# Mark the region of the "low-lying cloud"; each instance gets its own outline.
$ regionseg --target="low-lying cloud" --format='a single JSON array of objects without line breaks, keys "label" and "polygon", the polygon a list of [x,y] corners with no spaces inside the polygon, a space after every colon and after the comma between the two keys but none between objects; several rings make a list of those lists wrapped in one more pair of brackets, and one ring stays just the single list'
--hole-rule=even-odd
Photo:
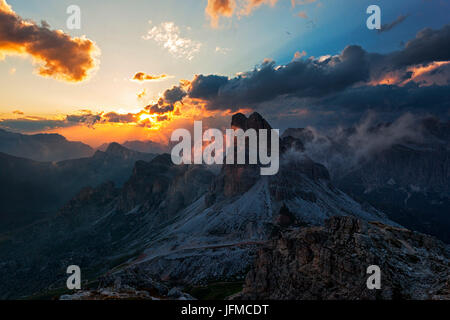
[{"label": "low-lying cloud", "polygon": [[312,127],[307,127],[303,133],[305,145],[305,153],[313,160],[323,164],[327,167],[334,178],[340,178],[362,163],[373,158],[373,156],[391,148],[393,146],[399,144],[422,144],[429,135],[424,127],[424,121],[431,120],[439,122],[437,119],[416,117],[410,113],[406,113],[389,123],[380,123],[380,120],[375,113],[370,113],[359,122],[350,128],[337,127],[323,133]]}]

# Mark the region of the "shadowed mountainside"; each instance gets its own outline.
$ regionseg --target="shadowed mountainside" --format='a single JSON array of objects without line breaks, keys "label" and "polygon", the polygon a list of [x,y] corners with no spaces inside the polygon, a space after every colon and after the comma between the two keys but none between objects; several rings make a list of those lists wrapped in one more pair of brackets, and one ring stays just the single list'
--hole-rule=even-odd
[{"label": "shadowed mountainside", "polygon": [[436,118],[414,119],[403,118],[394,123],[386,123],[373,126],[346,129],[334,135],[322,135],[310,129],[287,129],[282,137],[295,137],[301,140],[305,147],[305,153],[314,160],[325,165],[330,172],[333,183],[338,187],[362,203],[368,203],[387,214],[391,219],[411,229],[433,235],[448,243],[450,242],[450,216],[447,211],[450,204],[450,122],[441,122]]},{"label": "shadowed mountainside", "polygon": [[83,143],[79,142],[68,141],[66,138],[58,134],[42,134],[28,135],[10,132],[0,129],[0,152],[18,157],[30,159],[37,161],[48,161],[48,162],[89,157],[93,155],[95,151],[89,146]]},{"label": "shadowed mountainside", "polygon": [[0,214],[1,225],[0,231],[5,231],[35,221],[53,214],[82,188],[88,186],[94,187],[106,181],[112,181],[118,186],[122,185],[129,176],[136,161],[153,159],[154,155],[141,153],[127,149],[113,142],[105,152],[97,151],[92,157],[54,162],[39,162],[23,158],[14,157],[0,152],[0,165],[2,169],[0,173],[0,200],[2,207]]}]

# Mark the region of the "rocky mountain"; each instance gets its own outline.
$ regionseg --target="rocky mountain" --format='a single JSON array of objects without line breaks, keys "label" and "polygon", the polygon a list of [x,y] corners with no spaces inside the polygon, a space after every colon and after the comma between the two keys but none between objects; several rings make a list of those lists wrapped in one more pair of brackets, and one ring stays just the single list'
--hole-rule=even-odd
[{"label": "rocky mountain", "polygon": [[423,119],[401,119],[396,122],[343,130],[335,135],[321,135],[310,129],[291,129],[284,132],[283,137],[292,136],[300,138],[305,146],[305,153],[313,159],[325,165],[330,172],[334,184],[360,202],[368,203],[386,213],[393,220],[411,229],[437,236],[445,242],[450,242],[450,216],[447,209],[450,204],[450,123],[443,123],[433,117]]},{"label": "rocky mountain", "polygon": [[[187,285],[205,284],[211,281],[242,279],[253,262],[258,248],[265,243],[278,228],[278,223],[283,220],[283,225],[321,225],[325,219],[337,215],[355,216],[362,219],[396,225],[380,212],[369,206],[363,206],[332,185],[326,168],[304,156],[293,147],[300,144],[282,140],[282,156],[279,173],[274,176],[259,176],[258,165],[223,165],[218,175],[206,165],[174,165],[167,154],[158,156],[149,162],[143,161],[136,162],[131,176],[121,189],[109,184],[85,189],[63,207],[57,217],[5,236],[5,240],[0,245],[0,254],[4,259],[0,274],[11,275],[0,279],[0,295],[10,297],[12,287],[15,295],[24,295],[65,287],[65,269],[69,263],[79,265],[88,279],[93,280],[107,272],[115,277],[131,271],[149,276],[157,282]],[[233,126],[241,125],[245,128],[270,128],[269,124],[257,113],[248,118],[238,113],[232,120]],[[42,270],[39,276],[28,273],[31,267]],[[20,282],[19,291],[17,280],[26,278],[26,284]]]},{"label": "rocky mountain", "polygon": [[[173,215],[179,208],[197,199],[197,195],[206,192],[212,177],[211,173],[203,167],[173,165],[169,155],[160,155],[149,162],[137,161],[128,182],[122,188],[118,188],[111,182],[103,184],[95,188],[87,187],[82,190],[60,210],[57,216],[11,232],[0,234],[0,255],[2,259],[0,266],[0,298],[16,298],[34,294],[50,292],[65,286],[66,270],[68,264],[80,264],[85,278],[92,280],[140,255],[148,243],[161,234],[163,226],[170,224]],[[29,272],[34,269],[41,270],[37,275]]]},{"label": "rocky mountain", "polygon": [[141,153],[127,149],[117,144],[111,144],[105,152],[98,151],[91,157],[54,162],[42,162],[11,156],[0,152],[0,165],[2,169],[0,173],[0,200],[2,207],[0,214],[1,225],[0,231],[10,230],[49,216],[55,213],[60,207],[74,196],[81,188],[89,186],[94,187],[106,181],[112,181],[118,186],[122,185],[129,176],[136,161],[153,159],[154,155]]},{"label": "rocky mountain", "polygon": [[[67,265],[74,264],[81,266],[87,298],[106,298],[110,295],[118,297],[155,297],[152,292],[136,284],[149,282],[168,288],[177,287],[186,288],[207,285],[216,281],[228,282],[243,281],[254,262],[260,248],[264,248],[276,236],[288,229],[303,230],[308,226],[318,231],[328,218],[343,216],[384,224],[383,230],[404,230],[381,212],[368,204],[361,204],[333,185],[328,169],[307,156],[303,142],[294,137],[280,137],[281,156],[279,173],[273,176],[259,176],[259,165],[223,165],[218,173],[207,165],[174,165],[169,154],[162,154],[149,161],[137,161],[128,180],[121,187],[106,183],[94,188],[85,188],[64,205],[57,216],[16,231],[0,235],[0,298],[10,298],[36,295],[53,296],[65,286]],[[271,127],[258,113],[247,117],[239,113],[232,118],[233,127],[258,129]],[[378,245],[394,251],[399,242],[378,236]],[[131,273],[132,278],[125,288],[118,288],[114,284],[130,278]],[[416,241],[412,232],[403,231],[405,241]],[[117,144],[111,152],[122,156],[125,151]],[[419,246],[425,255],[430,246]],[[365,253],[357,252],[361,259],[366,259]],[[107,283],[102,282],[103,277],[108,277]],[[41,270],[35,274],[29,270]]]},{"label": "rocky mountain", "polygon": [[68,159],[74,159],[93,156],[94,150],[89,146],[80,142],[69,141],[64,137],[58,134],[40,134],[28,135],[10,132],[0,129],[0,152],[18,157],[47,162],[67,160]]},{"label": "rocky mountain", "polygon": [[[247,275],[243,291],[233,299],[264,299],[317,300],[394,299],[446,299],[450,299],[450,247],[431,237],[401,228],[389,226],[376,222],[368,222],[349,217],[333,217],[326,221],[324,226],[287,230],[278,234],[268,245],[260,249],[254,265]],[[381,288],[377,290],[368,290],[366,283],[368,277],[367,266],[378,265],[381,271]]]}]

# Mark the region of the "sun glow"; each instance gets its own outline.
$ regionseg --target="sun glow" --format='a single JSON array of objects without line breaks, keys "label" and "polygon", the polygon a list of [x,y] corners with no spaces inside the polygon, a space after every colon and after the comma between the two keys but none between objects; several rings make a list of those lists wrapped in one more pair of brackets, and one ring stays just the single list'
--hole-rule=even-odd
[{"label": "sun glow", "polygon": [[161,121],[158,121],[158,117],[161,117],[157,114],[155,114],[141,113],[138,118],[139,118],[139,124],[144,125],[145,125],[145,127],[151,130],[158,130],[160,129],[162,125]]}]

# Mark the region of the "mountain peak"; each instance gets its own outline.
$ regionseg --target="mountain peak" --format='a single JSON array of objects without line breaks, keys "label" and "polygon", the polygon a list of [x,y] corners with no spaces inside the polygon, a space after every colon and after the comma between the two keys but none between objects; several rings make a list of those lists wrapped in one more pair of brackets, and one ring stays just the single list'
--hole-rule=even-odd
[{"label": "mountain peak", "polygon": [[117,150],[122,150],[127,148],[124,147],[120,144],[116,142],[111,142],[108,146],[106,150],[106,152],[113,152]]},{"label": "mountain peak", "polygon": [[231,126],[245,130],[252,129],[258,130],[261,129],[268,129],[268,130],[272,129],[270,125],[259,113],[255,112],[254,112],[247,118],[244,114],[240,113],[237,113],[232,116]]},{"label": "mountain peak", "polygon": [[116,142],[111,142],[113,143],[110,143],[105,151],[105,154],[109,155],[118,156],[126,158],[138,152],[136,152],[127,148]]}]

